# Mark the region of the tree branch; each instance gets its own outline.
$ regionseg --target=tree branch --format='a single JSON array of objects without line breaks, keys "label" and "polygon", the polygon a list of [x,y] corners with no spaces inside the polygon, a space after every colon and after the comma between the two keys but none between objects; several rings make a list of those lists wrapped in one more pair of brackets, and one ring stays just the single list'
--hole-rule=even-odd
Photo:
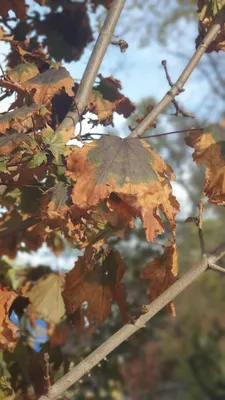
[{"label": "tree branch", "polygon": [[181,92],[184,85],[204,54],[209,45],[211,44],[221,30],[221,26],[225,20],[225,6],[223,8],[216,18],[214,23],[209,31],[201,43],[192,57],[184,70],[176,82],[171,88],[171,89],[163,98],[131,133],[129,137],[134,137],[141,136],[149,127],[161,112],[173,101],[174,97],[178,95]]},{"label": "tree branch", "polygon": [[225,274],[225,268],[219,266],[215,264],[209,264],[209,269],[220,272],[224,274]]},{"label": "tree branch", "polygon": [[148,306],[145,306],[146,312],[139,317],[128,323],[119,330],[94,351],[86,358],[49,388],[48,394],[41,396],[39,400],[55,400],[67,390],[72,385],[81,379],[85,375],[103,359],[124,341],[128,339],[128,338],[142,327],[155,315],[179,294],[199,277],[203,272],[207,270],[208,266],[214,263],[225,255],[225,243],[223,243],[209,255],[204,255],[199,263],[191,268],[186,274],[172,285]]},{"label": "tree branch", "polygon": [[85,70],[75,98],[75,102],[77,106],[77,110],[68,112],[66,116],[62,122],[57,129],[57,131],[62,133],[66,141],[72,136],[71,131],[79,121],[79,113],[82,114],[86,107],[91,94],[92,89],[95,79],[104,56],[108,46],[111,41],[113,33],[125,3],[125,0],[114,0],[111,5],[109,11],[94,48]]}]

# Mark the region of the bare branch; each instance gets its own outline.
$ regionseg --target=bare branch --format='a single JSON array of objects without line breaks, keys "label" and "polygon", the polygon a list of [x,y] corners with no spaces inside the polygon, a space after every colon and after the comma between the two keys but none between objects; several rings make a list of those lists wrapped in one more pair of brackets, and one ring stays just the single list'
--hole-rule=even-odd
[{"label": "bare branch", "polygon": [[104,56],[108,46],[111,42],[114,30],[119,18],[123,8],[125,0],[114,0],[112,3],[109,11],[99,36],[92,53],[85,70],[76,95],[75,100],[77,107],[76,111],[70,111],[66,116],[62,122],[56,130],[60,132],[65,136],[65,139],[70,138],[71,134],[71,129],[73,129],[79,120],[79,114],[82,114],[86,107],[90,96],[95,79]]},{"label": "bare branch", "polygon": [[49,390],[47,395],[41,396],[40,400],[55,400],[67,390],[72,385],[79,380],[85,375],[103,359],[124,341],[141,328],[145,326],[146,323],[164,307],[186,288],[198,278],[203,272],[207,270],[208,266],[214,263],[225,255],[225,243],[223,243],[208,256],[204,255],[201,261],[190,269],[186,274],[172,285],[148,306],[145,306],[145,313],[139,317],[125,325],[107,340],[86,358],[54,384],[52,386]]},{"label": "bare branch", "polygon": [[174,97],[178,95],[182,89],[184,85],[204,54],[208,47],[213,41],[220,31],[221,27],[225,20],[225,6],[218,15],[214,23],[209,31],[201,43],[192,57],[184,70],[176,82],[171,88],[171,89],[163,98],[131,133],[129,137],[134,137],[141,136],[149,127],[152,123],[157,117],[172,101]]},{"label": "bare branch", "polygon": [[49,358],[49,354],[48,353],[44,353],[44,360],[45,364],[46,374],[44,377],[44,378],[47,382],[48,390],[51,386],[50,370]]},{"label": "bare branch", "polygon": [[202,253],[202,255],[203,257],[205,253],[206,255],[205,246],[203,232],[202,223],[203,225],[203,219],[204,203],[204,199],[201,199],[198,205],[199,209],[199,216],[197,220],[198,231],[200,244]]},{"label": "bare branch", "polygon": [[225,274],[225,268],[219,266],[215,264],[209,264],[208,268],[213,270],[216,271],[221,272],[221,273]]}]

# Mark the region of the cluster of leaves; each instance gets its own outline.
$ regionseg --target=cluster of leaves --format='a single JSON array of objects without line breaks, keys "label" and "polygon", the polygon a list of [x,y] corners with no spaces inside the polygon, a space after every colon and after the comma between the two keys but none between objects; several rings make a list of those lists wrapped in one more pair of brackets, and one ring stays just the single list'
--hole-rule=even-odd
[{"label": "cluster of leaves", "polygon": [[[199,0],[198,3],[199,11],[199,35],[196,40],[197,45],[199,44],[211,27],[214,20],[218,13],[222,10],[225,5],[225,0]],[[225,49],[225,24],[223,24],[221,28],[222,28],[220,33],[207,49],[207,52],[218,51],[222,50],[223,52]]]},{"label": "cluster of leaves", "polygon": [[[121,237],[135,226],[135,219],[140,219],[145,232],[146,241],[154,243],[158,235],[163,234],[166,224],[170,246],[162,246],[162,253],[158,259],[148,262],[141,272],[141,277],[150,281],[148,293],[153,301],[177,279],[176,224],[175,219],[180,207],[172,192],[171,180],[175,178],[172,168],[158,155],[146,141],[135,138],[124,139],[107,134],[80,147],[67,145],[68,139],[57,129],[74,102],[78,87],[66,69],[56,62],[62,59],[69,61],[79,59],[85,47],[92,39],[86,4],[67,1],[46,3],[51,12],[43,19],[37,14],[29,20],[24,2],[9,2],[0,12],[4,19],[11,8],[20,20],[12,29],[10,33],[1,28],[1,40],[8,42],[11,50],[7,58],[7,68],[1,76],[0,84],[3,98],[14,93],[15,99],[7,111],[0,116],[0,187],[2,214],[0,218],[0,255],[15,258],[20,250],[37,250],[45,242],[58,255],[63,250],[65,239],[72,246],[85,251],[68,274],[43,271],[41,277],[29,276],[28,270],[15,289],[5,273],[1,277],[0,300],[0,349],[13,351],[19,339],[19,328],[9,319],[14,311],[22,322],[24,308],[32,327],[39,317],[46,322],[50,344],[63,344],[70,330],[94,332],[111,313],[112,300],[118,305],[124,322],[130,319],[127,307],[125,286],[121,283],[126,267],[125,262],[118,251],[108,245],[108,239],[113,236]],[[209,133],[196,132],[186,139],[187,144],[195,148],[194,158],[197,163],[206,165],[205,193],[213,204],[224,205],[224,151],[222,138]],[[85,111],[94,113],[98,118],[98,124],[105,126],[112,125],[115,112],[127,118],[135,111],[135,104],[121,93],[122,85],[116,78],[99,75]],[[111,1],[92,1],[93,10],[102,3],[107,9]],[[43,45],[38,44],[37,36],[28,37],[32,31],[44,36]],[[169,304],[170,312],[175,313],[173,304]],[[48,48],[48,56],[44,49]]]}]

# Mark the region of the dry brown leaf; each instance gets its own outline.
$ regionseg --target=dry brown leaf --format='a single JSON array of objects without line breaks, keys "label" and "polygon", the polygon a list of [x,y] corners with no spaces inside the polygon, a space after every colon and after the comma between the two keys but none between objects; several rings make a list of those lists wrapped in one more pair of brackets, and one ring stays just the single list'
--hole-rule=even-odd
[{"label": "dry brown leaf", "polygon": [[25,82],[21,85],[28,91],[33,94],[33,99],[35,103],[40,104],[46,104],[54,95],[56,93],[61,89],[65,89],[66,93],[70,96],[74,96],[74,93],[72,89],[74,86],[73,80],[66,69],[63,67],[59,67],[58,69],[54,68],[50,68],[41,74]]},{"label": "dry brown leaf", "polygon": [[22,83],[30,79],[35,77],[35,76],[39,75],[39,71],[37,67],[34,63],[21,63],[14,68],[10,70],[7,71],[7,76],[13,81],[18,83]]},{"label": "dry brown leaf", "polygon": [[204,193],[208,198],[209,202],[218,205],[225,205],[225,153],[224,128],[221,124],[216,127],[214,127],[212,132],[208,132],[202,133],[201,131],[194,134],[190,133],[186,140],[187,145],[194,148],[193,159],[196,163],[198,165],[204,164],[206,166],[205,175]]},{"label": "dry brown leaf", "polygon": [[[156,154],[146,142],[134,138],[122,139],[118,137],[107,135],[96,141],[84,146],[80,149],[76,149],[68,156],[67,165],[68,170],[67,175],[71,177],[76,183],[72,192],[72,202],[82,209],[87,210],[97,206],[101,201],[110,197],[114,192],[122,201],[128,205],[127,210],[130,208],[131,215],[135,217],[139,216],[142,219],[148,241],[153,241],[156,236],[164,231],[163,224],[159,214],[159,210],[165,215],[173,232],[176,226],[175,217],[179,210],[179,205],[172,193],[172,189],[169,180],[175,177],[170,166],[163,161],[160,156]],[[110,207],[116,210],[117,206],[115,203]]]},{"label": "dry brown leaf", "polygon": [[[93,331],[111,314],[111,298],[118,304],[123,319],[127,320],[126,296],[123,284],[121,282],[125,269],[125,263],[117,251],[111,250],[106,252],[97,250],[91,246],[86,249],[83,256],[79,258],[74,267],[66,276],[65,287],[62,294],[65,303],[67,314],[72,315],[78,311],[79,321],[80,326],[80,309],[87,318],[89,323],[88,331]],[[76,319],[72,321],[76,324]],[[85,308],[82,310],[82,304]]]},{"label": "dry brown leaf", "polygon": [[98,117],[99,122],[104,125],[108,125],[113,123],[113,113],[116,112],[126,118],[128,118],[135,109],[135,104],[117,90],[122,88],[120,82],[111,76],[107,78],[103,78],[100,74],[100,84],[94,88],[87,107],[89,111],[95,113]]},{"label": "dry brown leaf", "polygon": [[14,347],[15,347],[18,340],[18,334],[19,330],[17,326],[10,321],[9,316],[9,311],[12,304],[17,297],[18,296],[16,292],[12,290],[9,290],[5,288],[1,288],[0,291],[0,348],[5,350],[12,351],[13,351]]},{"label": "dry brown leaf", "polygon": [[65,313],[64,303],[62,298],[61,293],[64,283],[64,274],[52,273],[40,279],[33,287],[30,291],[26,293],[26,297],[29,297],[31,303],[28,307],[28,312],[31,318],[36,317],[43,318],[47,322],[51,323],[56,324],[60,322]]},{"label": "dry brown leaf", "polygon": [[8,17],[8,13],[10,10],[14,11],[18,19],[25,20],[26,18],[26,9],[25,0],[8,0],[6,1],[1,1],[0,15],[4,17],[2,18],[6,18]]},{"label": "dry brown leaf", "polygon": [[[177,254],[176,245],[174,244],[168,247],[167,247],[161,257],[155,259],[146,265],[141,272],[141,278],[147,279],[151,280],[147,294],[149,294],[151,301],[155,299],[177,280],[178,267],[177,264]],[[175,310],[173,302],[169,302],[168,306],[172,314],[175,315]]]},{"label": "dry brown leaf", "polygon": [[[199,14],[199,35],[196,40],[197,47],[204,38],[207,33],[211,28],[215,18],[220,11],[225,7],[225,0],[198,0]],[[209,53],[213,51],[219,52],[220,50],[225,51],[225,23],[221,24],[221,29],[219,33],[208,47],[207,46],[206,52]]]},{"label": "dry brown leaf", "polygon": [[8,41],[12,41],[13,40],[13,36],[12,35],[8,35],[1,26],[0,28],[0,40]]}]

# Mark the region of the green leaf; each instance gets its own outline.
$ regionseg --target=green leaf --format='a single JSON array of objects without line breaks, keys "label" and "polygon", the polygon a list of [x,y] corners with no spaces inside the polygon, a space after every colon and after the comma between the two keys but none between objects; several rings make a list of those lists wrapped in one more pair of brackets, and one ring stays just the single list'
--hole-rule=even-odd
[{"label": "green leaf", "polygon": [[48,148],[51,152],[57,161],[59,161],[59,159],[60,155],[64,153],[66,151],[66,147],[64,143],[63,137],[61,133],[57,133],[52,130],[48,129],[43,137],[43,141],[46,146],[48,146]]},{"label": "green leaf", "polygon": [[30,168],[35,168],[40,166],[43,162],[45,163],[47,162],[47,158],[46,154],[40,151],[38,152],[33,156],[32,160],[29,161],[28,166]]}]

